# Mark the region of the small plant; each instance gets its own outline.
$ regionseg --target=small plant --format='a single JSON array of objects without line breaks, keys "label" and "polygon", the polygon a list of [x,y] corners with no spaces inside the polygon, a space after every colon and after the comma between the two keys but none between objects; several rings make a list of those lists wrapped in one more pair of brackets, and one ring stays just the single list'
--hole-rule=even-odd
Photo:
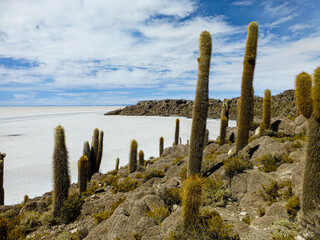
[{"label": "small plant", "polygon": [[122,180],[122,181],[117,180],[113,185],[114,189],[112,191],[114,194],[118,192],[127,192],[132,191],[136,188],[138,187],[138,181],[131,178],[131,177],[127,177],[123,179]]},{"label": "small plant", "polygon": [[250,225],[252,220],[249,214],[246,214],[245,217],[243,217],[241,221],[247,224],[248,225]]},{"label": "small plant", "polygon": [[266,211],[265,207],[264,207],[260,205],[259,205],[258,209],[258,213],[257,211],[259,217],[261,217],[265,215]]},{"label": "small plant", "polygon": [[280,196],[281,196],[279,192],[280,188],[280,187],[277,182],[277,181],[272,180],[270,183],[270,185],[266,186],[262,185],[263,191],[260,190],[260,194],[264,200],[268,202],[269,206],[270,205],[275,202],[279,200]]},{"label": "small plant", "polygon": [[112,215],[119,205],[125,201],[126,200],[126,196],[125,198],[121,198],[114,202],[111,207],[110,210],[109,210],[105,212],[93,214],[93,216],[96,222],[99,223],[107,219],[111,216],[112,216]]},{"label": "small plant", "polygon": [[217,175],[216,175],[212,178],[206,178],[204,181],[204,197],[207,203],[215,202],[226,202],[226,201],[231,195],[231,194],[230,190],[223,187],[223,180],[221,176]]},{"label": "small plant", "polygon": [[144,179],[144,183],[145,182],[154,177],[160,177],[160,178],[164,177],[164,173],[163,170],[159,169],[152,169],[145,172],[145,174],[146,174]]},{"label": "small plant", "polygon": [[181,195],[180,197],[181,189],[182,188],[168,188],[164,197],[163,198],[164,202],[170,207],[174,205],[175,204],[180,204],[181,200]]},{"label": "small plant", "polygon": [[276,232],[272,233],[272,240],[295,240],[295,236],[291,233],[285,234],[283,233],[278,229]]},{"label": "small plant", "polygon": [[258,159],[256,160],[262,164],[262,168],[263,172],[269,173],[268,172],[276,171],[280,165],[284,164],[285,163],[293,163],[293,159],[286,154],[285,155],[281,155],[277,156],[269,153],[262,156]]},{"label": "small plant", "polygon": [[164,207],[153,207],[147,212],[147,216],[152,218],[155,222],[157,225],[161,224],[164,220],[166,218],[170,215],[170,212],[168,208]]},{"label": "small plant", "polygon": [[243,172],[247,169],[252,167],[250,163],[249,162],[238,157],[232,157],[234,158],[229,158],[224,161],[224,167],[226,176],[230,177],[231,178],[235,175]]},{"label": "small plant", "polygon": [[60,217],[62,221],[63,222],[67,224],[76,220],[76,218],[80,215],[82,204],[84,203],[84,199],[77,193],[73,195],[68,199],[64,201],[62,206],[61,209]]},{"label": "small plant", "polygon": [[184,163],[184,160],[185,156],[180,156],[176,157],[176,158],[174,162],[174,164],[179,166]]},{"label": "small plant", "polygon": [[181,181],[185,181],[187,178],[187,166],[183,166],[181,169],[179,174]]},{"label": "small plant", "polygon": [[297,213],[300,209],[300,204],[299,197],[294,195],[295,196],[293,196],[288,199],[285,207],[290,219],[294,219],[296,217]]},{"label": "small plant", "polygon": [[135,240],[141,240],[142,238],[141,234],[137,233],[133,233],[132,236],[133,236]]}]

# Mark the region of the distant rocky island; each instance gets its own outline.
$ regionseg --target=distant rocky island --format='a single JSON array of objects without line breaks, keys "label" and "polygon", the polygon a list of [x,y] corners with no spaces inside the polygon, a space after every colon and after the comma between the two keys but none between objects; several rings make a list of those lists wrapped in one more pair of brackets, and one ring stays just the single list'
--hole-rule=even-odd
[{"label": "distant rocky island", "polygon": [[[136,105],[128,106],[124,108],[115,110],[107,113],[104,115],[117,115],[140,116],[176,116],[187,117],[191,118],[192,116],[193,101],[189,100],[179,99],[168,99],[162,100],[139,101]],[[295,103],[295,99],[294,90],[287,90],[282,93],[272,96],[272,117],[287,117],[292,118],[296,117],[297,113],[297,108]],[[216,119],[220,118],[221,106],[223,101],[216,99],[209,99],[209,103],[208,118]],[[256,119],[261,119],[262,115],[262,110],[263,98],[256,96],[254,106],[254,115]],[[230,99],[230,104],[229,119],[236,120],[236,104],[239,97]]]}]

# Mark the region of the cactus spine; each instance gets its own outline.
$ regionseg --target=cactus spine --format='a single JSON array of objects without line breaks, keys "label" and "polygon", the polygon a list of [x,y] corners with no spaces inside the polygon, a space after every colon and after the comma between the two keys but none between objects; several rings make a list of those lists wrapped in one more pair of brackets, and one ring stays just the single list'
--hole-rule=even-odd
[{"label": "cactus spine", "polygon": [[164,138],[162,137],[160,137],[160,138],[159,142],[160,140],[159,145],[159,157],[161,157],[164,149]]},{"label": "cactus spine", "polygon": [[193,107],[193,116],[191,134],[189,152],[189,158],[187,168],[188,174],[188,178],[193,174],[199,174],[201,170],[202,153],[204,146],[204,139],[206,127],[206,123],[208,107],[208,93],[209,75],[211,54],[212,46],[210,32],[205,31],[200,34],[199,48],[198,69],[198,75],[196,91],[195,95],[195,99]]},{"label": "cactus spine", "polygon": [[83,192],[85,192],[87,188],[88,170],[88,159],[86,155],[82,156],[78,162],[78,183],[80,194]]},{"label": "cactus spine", "polygon": [[96,163],[96,167],[95,172],[99,172],[100,168],[101,162],[103,151],[103,145],[104,133],[102,130],[100,133],[99,144],[97,156]]},{"label": "cactus spine", "polygon": [[144,154],[143,150],[140,150],[139,153],[139,165],[140,167],[144,167]]},{"label": "cactus spine", "polygon": [[4,159],[6,156],[6,154],[0,152],[0,205],[4,205],[4,186],[3,188],[4,180]]},{"label": "cactus spine", "polygon": [[138,145],[136,141],[137,140],[132,140],[130,149],[130,153],[129,166],[128,168],[129,174],[135,172],[137,167],[137,151]]},{"label": "cactus spine", "polygon": [[83,156],[86,156],[88,160],[88,170],[87,177],[88,179],[86,180],[90,181],[91,175],[90,177],[91,171],[91,161],[90,157],[91,155],[90,150],[90,146],[88,141],[85,141],[84,143],[83,152]]},{"label": "cactus spine", "polygon": [[118,158],[116,159],[116,163],[115,170],[118,171],[119,169],[119,165],[120,159]]},{"label": "cactus spine", "polygon": [[268,88],[264,93],[263,106],[263,122],[265,125],[265,129],[269,129],[270,128],[271,116],[271,92]]},{"label": "cactus spine", "polygon": [[177,117],[176,121],[175,132],[175,138],[174,145],[179,145],[179,131],[180,125],[180,121]]},{"label": "cactus spine", "polygon": [[63,127],[59,125],[55,128],[54,143],[53,165],[54,177],[54,183],[53,206],[53,213],[54,217],[58,217],[60,214],[60,209],[62,205],[64,200],[68,198],[68,192],[70,185],[70,178],[69,174],[68,157],[69,159],[68,153],[65,142],[65,136]]},{"label": "cactus spine", "polygon": [[300,74],[296,77],[296,99],[299,110],[308,120],[308,131],[307,138],[308,136],[306,158],[303,177],[302,202],[302,210],[303,218],[307,223],[314,220],[316,216],[320,199],[320,163],[319,159],[320,153],[320,147],[319,143],[320,139],[320,118],[319,114],[320,98],[320,66],[315,71],[313,77],[313,87],[312,84],[312,80],[310,75],[304,72]]},{"label": "cactus spine", "polygon": [[243,71],[241,88],[240,107],[240,113],[238,116],[238,125],[236,143],[236,152],[240,151],[244,147],[247,145],[249,137],[249,131],[250,123],[252,122],[253,114],[254,97],[253,96],[253,85],[252,87],[256,57],[258,36],[258,24],[255,22],[251,22],[248,27],[248,32],[247,36],[246,47],[243,65]]}]

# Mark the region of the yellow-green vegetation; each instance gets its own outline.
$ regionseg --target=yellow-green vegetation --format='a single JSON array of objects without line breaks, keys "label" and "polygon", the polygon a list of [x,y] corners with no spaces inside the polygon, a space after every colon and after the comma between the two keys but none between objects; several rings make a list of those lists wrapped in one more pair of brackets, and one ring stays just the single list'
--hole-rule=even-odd
[{"label": "yellow-green vegetation", "polygon": [[145,163],[144,157],[144,153],[143,150],[140,150],[139,153],[138,157],[139,155],[139,165],[140,167],[144,167]]},{"label": "yellow-green vegetation", "polygon": [[[264,122],[262,122],[259,127],[259,134],[260,136],[263,135],[266,129],[266,126]],[[249,138],[249,142],[251,140],[252,141],[252,139],[250,139],[250,136]]]},{"label": "yellow-green vegetation", "polygon": [[226,129],[228,125],[228,120],[226,116],[222,116],[221,119],[220,133],[220,137],[219,139],[220,145],[223,145],[225,143],[226,133]]},{"label": "yellow-green vegetation", "polygon": [[121,198],[114,202],[111,207],[110,210],[109,210],[105,212],[97,213],[93,214],[93,216],[96,222],[99,223],[107,219],[111,216],[112,216],[112,215],[119,205],[125,201],[126,199],[126,197],[122,198]]},{"label": "yellow-green vegetation", "polygon": [[301,141],[305,141],[307,140],[306,137],[306,131],[302,131],[301,133],[297,134],[296,134],[293,136],[284,136],[283,134],[279,133],[277,133],[272,136],[271,137],[278,142],[283,143],[288,141],[293,142],[295,142],[299,140]]},{"label": "yellow-green vegetation", "polygon": [[54,185],[53,204],[53,214],[55,217],[59,217],[61,210],[63,202],[68,198],[68,191],[70,186],[69,165],[68,161],[69,157],[65,142],[65,137],[64,128],[60,125],[55,128],[54,143],[53,166]]},{"label": "yellow-green vegetation", "polygon": [[145,182],[154,177],[158,177],[160,178],[164,177],[164,173],[163,170],[159,169],[151,169],[145,172],[144,182]]},{"label": "yellow-green vegetation", "polygon": [[189,149],[189,157],[187,167],[187,173],[188,177],[194,174],[200,174],[201,170],[201,166],[204,144],[204,140],[206,129],[206,124],[208,108],[208,97],[209,75],[211,55],[212,46],[211,33],[205,31],[200,34],[199,47],[198,70],[197,83],[194,103],[193,105],[192,122],[190,142]]},{"label": "yellow-green vegetation", "polygon": [[187,166],[183,166],[180,170],[179,176],[180,176],[181,181],[185,181],[187,178]]},{"label": "yellow-green vegetation", "polygon": [[269,185],[265,186],[266,185],[262,185],[262,189],[264,190],[260,190],[260,194],[264,201],[265,201],[269,204],[267,205],[272,205],[272,203],[276,202],[282,199],[287,200],[291,197],[293,196],[292,189],[292,182],[288,180],[280,183],[276,182],[278,181],[271,180]]},{"label": "yellow-green vegetation", "polygon": [[78,162],[78,185],[80,194],[86,191],[87,186],[88,172],[88,158],[86,156],[82,156]]},{"label": "yellow-green vegetation", "polygon": [[164,220],[166,218],[170,215],[170,212],[168,208],[166,207],[157,207],[153,206],[147,213],[147,216],[152,218],[157,225],[161,224]]},{"label": "yellow-green vegetation", "polygon": [[261,217],[265,215],[266,211],[265,207],[260,205],[258,207],[258,211],[257,212],[259,217]]},{"label": "yellow-green vegetation", "polygon": [[262,164],[262,166],[260,169],[264,172],[268,173],[269,172],[276,171],[280,165],[284,164],[285,163],[293,163],[293,159],[286,154],[277,156],[273,154],[267,153],[269,154],[266,154],[257,159],[257,163],[258,162]]},{"label": "yellow-green vegetation", "polygon": [[204,169],[205,169],[211,166],[215,163],[217,157],[220,153],[221,152],[217,151],[212,150],[209,154],[208,153],[204,159],[203,160],[203,164],[202,162]]},{"label": "yellow-green vegetation", "polygon": [[243,172],[247,169],[252,167],[252,166],[249,161],[242,159],[238,157],[232,157],[234,158],[229,158],[224,161],[224,165],[225,175],[231,178],[235,175]]},{"label": "yellow-green vegetation", "polygon": [[310,74],[303,72],[297,76],[295,81],[296,89],[295,94],[296,98],[296,102],[300,112],[307,118],[310,118],[313,111],[313,103],[311,95],[312,87],[312,79]]},{"label": "yellow-green vegetation", "polygon": [[243,71],[241,87],[240,108],[240,113],[238,116],[238,123],[236,143],[236,152],[238,152],[247,145],[249,137],[249,129],[251,121],[253,117],[253,108],[254,104],[253,91],[253,78],[255,66],[256,58],[257,47],[258,35],[258,24],[255,22],[251,22],[248,27],[248,32],[247,36],[246,47],[243,64]]},{"label": "yellow-green vegetation", "polygon": [[295,235],[291,233],[286,234],[281,232],[280,230],[275,231],[277,232],[272,233],[272,240],[295,240]]},{"label": "yellow-green vegetation", "polygon": [[118,192],[127,192],[132,191],[136,188],[137,188],[139,184],[137,180],[131,178],[131,177],[128,177],[121,179],[121,181],[117,180],[112,186],[113,186],[113,190],[112,191],[114,194]]},{"label": "yellow-green vegetation", "polygon": [[202,204],[203,195],[203,187],[202,180],[197,176],[199,175],[193,175],[190,177],[184,182],[182,194],[182,210],[183,224],[185,229],[190,229],[197,225],[200,218],[200,208]]},{"label": "yellow-green vegetation", "polygon": [[208,239],[231,240],[240,240],[239,236],[233,233],[232,226],[225,223],[217,211],[213,210],[203,209],[201,213],[201,217],[198,224],[194,226],[194,228],[187,230],[183,229],[183,228],[173,232],[170,232],[167,238],[169,240],[189,240]]},{"label": "yellow-green vegetation", "polygon": [[97,183],[95,181],[92,186],[87,188],[87,190],[81,194],[85,196],[90,196],[94,194],[94,193],[99,187]]},{"label": "yellow-green vegetation", "polygon": [[174,161],[174,164],[179,166],[184,163],[184,160],[185,156],[177,156]]},{"label": "yellow-green vegetation", "polygon": [[286,210],[288,214],[290,219],[294,219],[296,217],[297,213],[300,209],[300,204],[299,197],[295,195],[291,197],[287,200],[286,206]]},{"label": "yellow-green vegetation", "polygon": [[142,238],[141,234],[137,233],[133,233],[132,236],[135,240],[141,240]]},{"label": "yellow-green vegetation", "polygon": [[218,203],[222,203],[225,205],[226,202],[231,195],[231,190],[222,185],[224,184],[223,179],[220,175],[213,175],[215,176],[210,178],[206,178],[203,180],[204,186],[204,196],[205,202],[209,204],[213,202]]},{"label": "yellow-green vegetation", "polygon": [[248,225],[250,225],[252,220],[252,219],[249,214],[246,214],[242,219],[241,221],[247,224]]},{"label": "yellow-green vegetation", "polygon": [[180,204],[181,202],[181,189],[180,187],[176,187],[174,188],[170,188],[166,189],[165,194],[163,197],[163,199],[167,206],[171,207],[175,204]]}]

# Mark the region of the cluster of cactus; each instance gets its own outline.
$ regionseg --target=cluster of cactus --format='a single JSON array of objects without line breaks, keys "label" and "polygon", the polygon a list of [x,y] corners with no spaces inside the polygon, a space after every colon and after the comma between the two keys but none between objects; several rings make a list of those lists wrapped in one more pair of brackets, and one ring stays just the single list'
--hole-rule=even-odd
[{"label": "cluster of cactus", "polygon": [[260,136],[265,130],[270,129],[271,119],[271,92],[268,88],[264,93],[263,104],[263,112],[262,123],[260,124],[259,131]]},{"label": "cluster of cactus", "polygon": [[200,208],[202,203],[202,183],[199,178],[205,138],[208,106],[208,95],[209,75],[211,55],[212,45],[210,32],[205,31],[200,34],[199,47],[198,70],[197,86],[196,88],[195,99],[193,107],[193,116],[189,152],[189,156],[187,166],[187,174],[188,178],[185,182],[183,189],[182,201],[183,209],[183,222],[186,229],[193,227],[199,217]]},{"label": "cluster of cactus", "polygon": [[0,205],[4,205],[4,186],[3,188],[4,180],[4,159],[6,156],[6,154],[0,152]]},{"label": "cluster of cactus", "polygon": [[302,207],[303,219],[308,222],[316,217],[315,215],[319,209],[320,197],[320,162],[319,158],[320,154],[320,143],[319,145],[320,137],[320,66],[314,71],[312,84],[312,76],[304,72],[298,75],[295,82],[296,88],[295,94],[298,108],[302,115],[308,119],[307,150],[303,178],[302,201]]},{"label": "cluster of cactus", "polygon": [[129,164],[128,168],[128,172],[129,174],[135,172],[137,169],[137,154],[138,144],[136,140],[132,140],[131,142],[130,151]]},{"label": "cluster of cactus", "polygon": [[240,151],[244,147],[247,145],[249,137],[249,131],[250,125],[253,120],[253,110],[254,105],[253,86],[253,81],[254,71],[256,59],[257,46],[258,36],[258,24],[255,22],[251,22],[248,27],[248,31],[243,66],[243,73],[242,78],[240,104],[239,108],[238,119],[237,118],[238,123],[236,143],[236,152]]},{"label": "cluster of cactus", "polygon": [[220,145],[223,145],[225,142],[226,134],[226,130],[228,126],[229,111],[230,105],[230,100],[226,98],[222,104],[221,111],[221,118],[220,135]]},{"label": "cluster of cactus", "polygon": [[179,135],[180,125],[180,121],[177,117],[176,121],[175,132],[175,136],[174,145],[178,145],[179,143]]},{"label": "cluster of cactus", "polygon": [[104,132],[102,131],[100,132],[98,128],[95,128],[93,134],[91,146],[91,148],[90,149],[89,143],[87,140],[84,144],[83,151],[83,156],[86,156],[88,159],[88,180],[89,182],[93,174],[99,172],[102,158],[103,150],[103,146]]},{"label": "cluster of cactus", "polygon": [[62,206],[64,201],[68,198],[68,191],[70,186],[69,165],[68,161],[69,157],[65,142],[65,137],[64,128],[60,125],[55,128],[54,142],[53,165],[54,186],[53,203],[53,213],[54,217],[58,217],[60,214],[60,210]]}]

